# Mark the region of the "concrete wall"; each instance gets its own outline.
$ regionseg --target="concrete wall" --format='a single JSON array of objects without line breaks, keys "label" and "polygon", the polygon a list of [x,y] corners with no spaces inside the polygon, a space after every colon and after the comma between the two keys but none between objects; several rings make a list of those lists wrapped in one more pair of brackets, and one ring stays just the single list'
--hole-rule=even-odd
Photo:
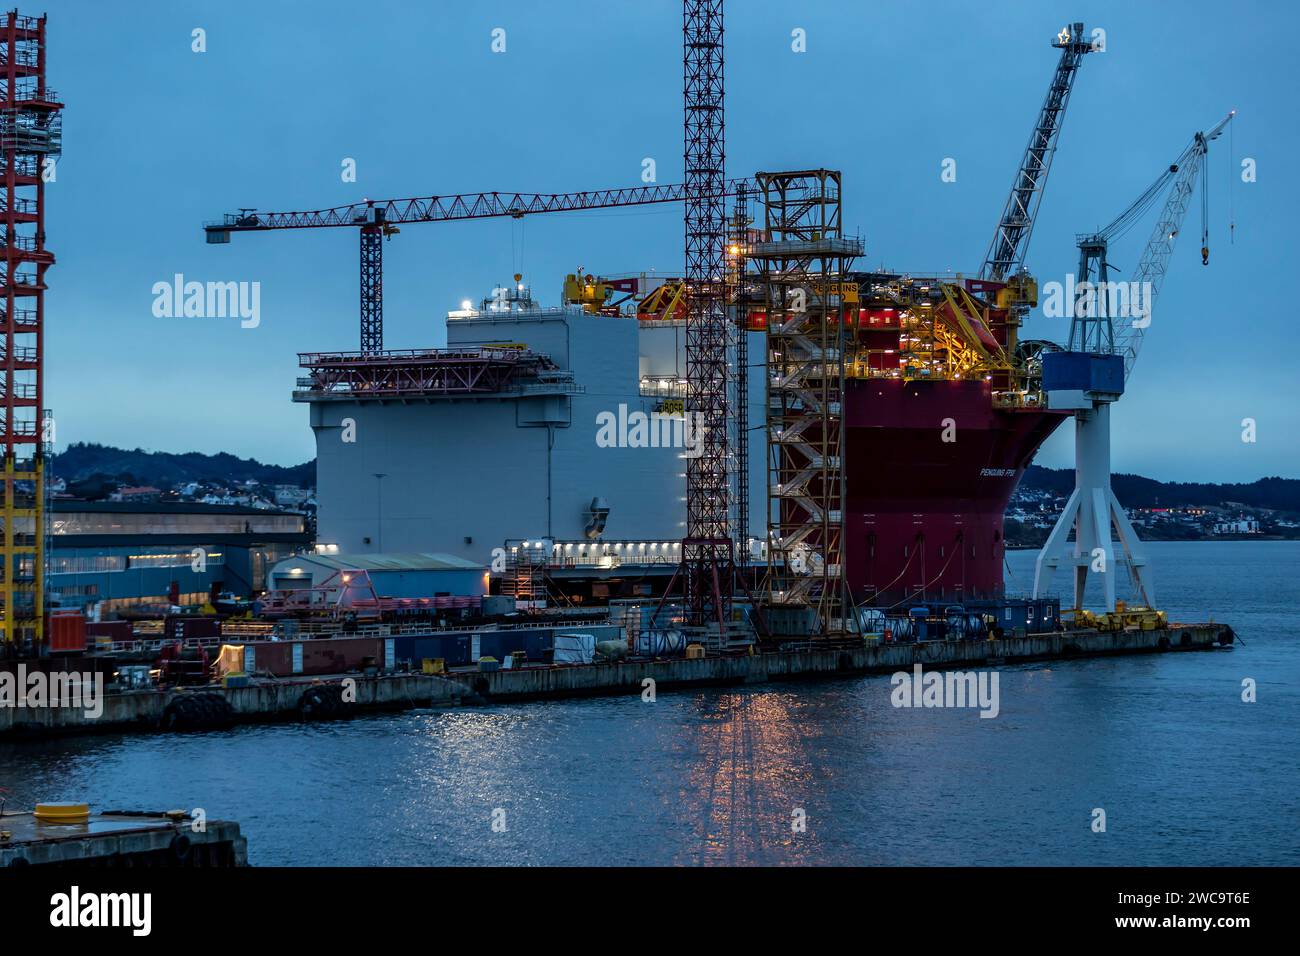
[{"label": "concrete wall", "polygon": [[712,657],[690,660],[684,658],[566,667],[543,668],[451,675],[487,699],[502,700],[643,692],[642,680],[652,678],[659,687],[719,684],[739,684],[857,674],[908,671],[917,663],[928,669],[954,669],[973,666],[988,667],[991,662],[1005,663],[1168,651],[1206,650],[1217,647],[1224,625],[1172,625],[1166,631],[1080,632],[1044,634],[998,640],[940,641],[860,647],[843,650],[818,650],[761,654],[750,657]]},{"label": "concrete wall", "polygon": [[[104,695],[102,715],[90,718],[84,709],[72,707],[0,707],[0,737],[20,733],[81,733],[151,729],[159,724],[168,705],[179,696],[197,692],[223,695],[230,703],[237,720],[260,721],[297,718],[301,695],[316,682],[312,679],[270,681],[243,688],[207,686],[190,691],[143,690]],[[410,674],[372,677],[349,675],[356,695],[355,707],[359,709],[401,709],[422,706],[458,704],[466,692],[463,685],[437,676]]]}]

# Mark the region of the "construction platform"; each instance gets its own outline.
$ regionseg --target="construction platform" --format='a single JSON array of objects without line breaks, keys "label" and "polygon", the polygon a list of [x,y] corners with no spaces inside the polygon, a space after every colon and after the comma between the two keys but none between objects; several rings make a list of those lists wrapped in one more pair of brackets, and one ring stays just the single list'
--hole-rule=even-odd
[{"label": "construction platform", "polygon": [[110,811],[92,814],[87,822],[78,824],[52,824],[43,822],[30,812],[0,812],[0,867],[43,866],[114,867],[230,867],[247,865],[246,840],[236,822],[206,821],[199,827],[185,811],[150,813]]},{"label": "construction platform", "polygon": [[835,677],[909,670],[918,664],[935,670],[1105,656],[1230,648],[1236,638],[1228,624],[1205,623],[1146,630],[1073,630],[990,639],[848,644],[820,648],[814,643],[778,652],[687,658],[628,659],[616,662],[566,665],[536,664],[493,671],[457,667],[444,674],[338,675],[308,680],[271,679],[241,687],[208,686],[181,690],[147,689],[104,695],[98,717],[76,708],[0,708],[0,737],[103,732],[219,730],[241,723],[336,719],[376,711],[642,692],[646,678],[654,680],[657,689]]}]

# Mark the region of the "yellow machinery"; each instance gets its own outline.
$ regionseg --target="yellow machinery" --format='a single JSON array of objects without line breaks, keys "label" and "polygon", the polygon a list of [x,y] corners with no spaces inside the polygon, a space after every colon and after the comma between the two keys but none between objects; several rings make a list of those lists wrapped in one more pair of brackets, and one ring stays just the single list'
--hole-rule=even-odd
[{"label": "yellow machinery", "polygon": [[661,320],[684,319],[686,314],[686,291],[685,284],[679,280],[670,280],[657,287],[643,298],[637,305],[637,318],[644,320]]},{"label": "yellow machinery", "polygon": [[944,282],[939,285],[949,312],[967,346],[977,354],[980,371],[1005,370],[1012,366],[1007,354],[988,331],[987,312],[962,285]]},{"label": "yellow machinery", "polygon": [[1144,607],[1129,607],[1122,601],[1116,601],[1116,611],[1099,614],[1083,609],[1070,609],[1062,612],[1063,622],[1076,628],[1093,629],[1110,632],[1130,629],[1147,631],[1165,629],[1168,625],[1166,612]]},{"label": "yellow machinery", "polygon": [[580,269],[578,273],[566,275],[563,287],[563,301],[567,304],[578,305],[591,314],[600,314],[614,293],[614,288],[591,274],[583,274]]},{"label": "yellow machinery", "polygon": [[1012,310],[1018,307],[1033,308],[1037,306],[1038,294],[1038,287],[1036,279],[1026,271],[1021,271],[1008,279],[1006,285],[997,293],[996,304],[999,309]]},{"label": "yellow machinery", "polygon": [[[577,272],[566,275],[563,286],[562,299],[566,305],[577,305],[590,314],[617,316],[623,314],[622,307],[631,300],[635,300],[637,318],[644,321],[684,320],[686,316],[686,285],[681,279],[668,279],[642,296],[641,292],[646,277],[610,279],[583,272],[580,268]],[[624,293],[623,298],[615,299],[615,293]]]},{"label": "yellow machinery", "polygon": [[[576,273],[566,275],[561,298],[566,305],[579,305],[586,313],[610,316],[624,315],[623,304],[636,299],[645,278],[626,277],[610,279],[586,273],[579,267]],[[638,306],[638,318],[654,317],[642,315]],[[615,293],[623,293],[622,298],[614,299]]]},{"label": "yellow machinery", "polygon": [[[1007,349],[1003,348],[990,332],[988,310],[959,283],[938,283],[939,297],[930,296],[930,286],[915,288],[907,284],[898,285],[887,293],[898,309],[900,376],[906,379],[968,379],[994,372],[1009,372],[1016,380],[1018,370]],[[868,377],[882,372],[871,368],[871,351],[863,350],[849,358],[845,372],[850,377]]]}]

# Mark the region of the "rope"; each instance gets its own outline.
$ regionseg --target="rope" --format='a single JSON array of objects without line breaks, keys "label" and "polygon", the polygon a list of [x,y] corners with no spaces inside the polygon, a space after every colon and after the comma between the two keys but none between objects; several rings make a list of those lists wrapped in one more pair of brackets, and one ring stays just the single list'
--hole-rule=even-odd
[{"label": "rope", "polygon": [[1234,182],[1236,178],[1235,171],[1235,161],[1234,130],[1232,124],[1229,124],[1228,182],[1230,233],[1230,245],[1234,244],[1235,230]]}]

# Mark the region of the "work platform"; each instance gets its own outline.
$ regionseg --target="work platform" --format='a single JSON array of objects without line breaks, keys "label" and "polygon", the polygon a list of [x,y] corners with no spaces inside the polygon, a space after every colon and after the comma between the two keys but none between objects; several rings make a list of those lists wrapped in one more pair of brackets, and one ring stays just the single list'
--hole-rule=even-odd
[{"label": "work platform", "polygon": [[113,811],[92,814],[85,824],[54,824],[42,822],[31,812],[0,813],[0,868],[27,866],[124,867],[230,867],[247,865],[246,841],[237,823],[225,821],[204,821],[201,826],[184,811],[153,813]]}]

